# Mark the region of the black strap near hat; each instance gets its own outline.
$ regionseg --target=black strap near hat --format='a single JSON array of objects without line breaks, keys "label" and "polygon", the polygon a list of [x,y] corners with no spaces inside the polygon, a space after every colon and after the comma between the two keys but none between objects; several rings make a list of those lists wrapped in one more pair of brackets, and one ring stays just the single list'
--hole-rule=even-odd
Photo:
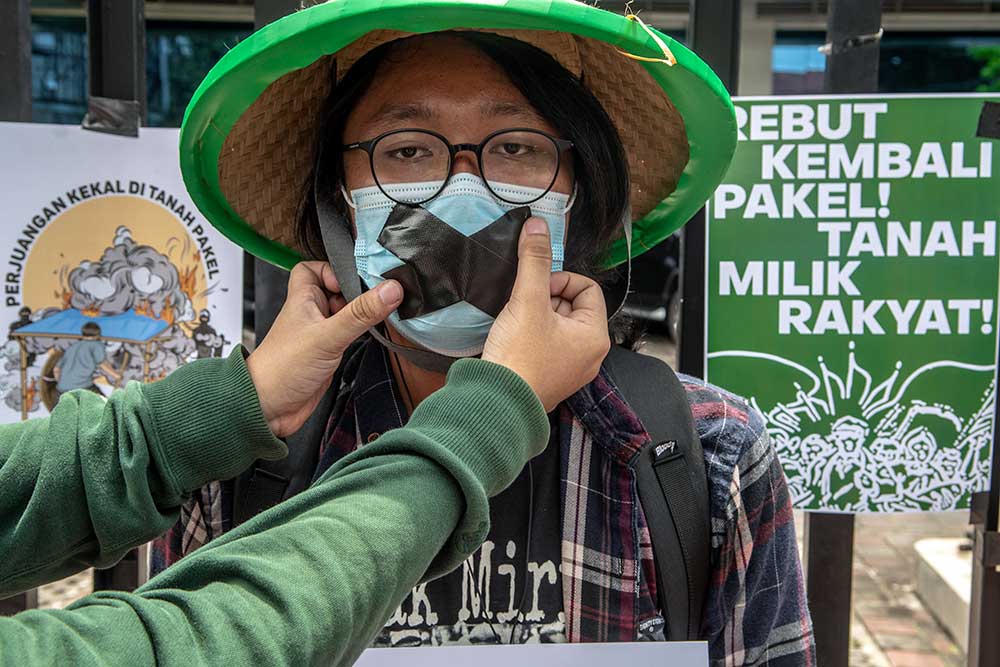
[{"label": "black strap near hat", "polygon": [[[338,281],[342,294],[348,302],[362,295],[362,286],[357,270],[353,252],[354,244],[350,223],[338,209],[335,203],[340,194],[337,182],[326,175],[326,145],[320,149],[315,171],[314,186],[318,222],[328,260]],[[433,372],[445,373],[457,359],[427,350],[397,344],[374,328],[368,331],[377,341],[388,349],[403,356],[422,369]]]},{"label": "black strap near hat", "polygon": [[709,493],[703,451],[684,388],[671,368],[659,359],[613,345],[604,365],[625,399],[639,418],[651,439],[632,463],[641,504],[650,534],[656,567],[658,600],[666,623],[665,636],[670,641],[694,640],[699,638],[701,619],[710,575],[711,543]]}]

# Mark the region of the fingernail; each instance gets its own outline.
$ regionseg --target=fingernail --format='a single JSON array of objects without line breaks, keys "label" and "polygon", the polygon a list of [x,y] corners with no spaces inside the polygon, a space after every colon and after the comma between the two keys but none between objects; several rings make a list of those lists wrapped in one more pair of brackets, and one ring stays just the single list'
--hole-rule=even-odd
[{"label": "fingernail", "polygon": [[535,218],[530,218],[525,225],[526,233],[530,235],[535,235],[546,234],[548,230],[547,224],[542,220]]},{"label": "fingernail", "polygon": [[386,305],[394,305],[402,300],[402,289],[398,282],[390,280],[382,283],[376,290],[381,301]]}]

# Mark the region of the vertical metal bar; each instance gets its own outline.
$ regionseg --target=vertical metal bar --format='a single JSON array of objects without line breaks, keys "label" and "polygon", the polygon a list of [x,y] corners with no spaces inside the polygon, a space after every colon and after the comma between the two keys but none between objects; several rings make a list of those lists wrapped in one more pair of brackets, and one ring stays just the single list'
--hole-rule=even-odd
[{"label": "vertical metal bar", "polygon": [[[144,122],[146,105],[145,76],[145,25],[143,0],[87,0],[87,11],[89,92],[91,97],[138,102],[138,119],[132,118],[135,127]],[[137,550],[132,550],[117,564],[107,569],[93,571],[94,590],[133,590],[145,576],[140,570],[146,565],[140,561]],[[148,371],[148,344],[143,378]]]},{"label": "vertical metal bar", "polygon": [[879,49],[880,43],[874,40],[855,45],[848,41],[877,33],[881,27],[881,3],[870,0],[831,0],[828,18],[827,41],[830,47],[825,74],[825,91],[831,93],[872,93],[878,91]]},{"label": "vertical metal bar", "polygon": [[[1000,662],[1000,634],[997,630],[996,622],[1000,617],[1000,574],[995,567],[984,565],[978,556],[985,552],[981,547],[987,533],[983,525],[976,525],[975,532],[976,545],[974,551],[971,585],[969,636],[967,663],[970,667],[996,667]],[[995,506],[999,500],[992,489],[990,495],[990,504]],[[997,477],[997,473],[993,472],[993,477]],[[998,463],[994,459],[994,467]]]},{"label": "vertical metal bar", "polygon": [[31,120],[31,43],[30,0],[0,0],[3,18],[0,22],[0,121],[12,121],[27,122]]},{"label": "vertical metal bar", "polygon": [[[253,327],[257,344],[261,342],[271,327],[287,296],[288,272],[256,258],[253,262]],[[299,0],[255,0],[254,6],[255,16],[255,29],[259,29],[272,22],[297,10],[300,4]]]},{"label": "vertical metal bar", "polygon": [[265,261],[256,258],[253,265],[254,301],[254,311],[253,324],[256,343],[260,344],[272,326],[287,296],[287,283],[289,276],[288,272]]},{"label": "vertical metal bar", "polygon": [[143,0],[87,0],[87,11],[89,90],[91,96],[139,102],[141,119],[145,120],[146,102],[145,68],[146,62],[146,38]]},{"label": "vertical metal bar", "polygon": [[692,49],[714,70],[728,90],[733,92],[737,89],[739,69],[741,0],[691,0],[689,7],[689,20],[687,40]]},{"label": "vertical metal bar", "polygon": [[28,418],[28,414],[30,406],[27,403],[27,367],[28,355],[26,342],[24,338],[19,338],[18,340],[20,351],[20,373],[21,395],[21,420],[25,422]]},{"label": "vertical metal bar", "polygon": [[[31,118],[31,29],[29,0],[0,0],[2,20],[0,20],[0,121],[29,122]],[[37,606],[37,591],[31,590],[0,600],[0,616],[11,615]],[[19,341],[22,349],[21,361],[22,409],[22,419],[26,419],[25,402],[25,381],[24,372],[25,358],[23,341]]]},{"label": "vertical metal bar", "polygon": [[254,5],[255,25],[255,29],[259,29],[277,20],[298,10],[301,4],[301,0],[255,0]]},{"label": "vertical metal bar", "polygon": [[[705,320],[706,228],[706,215],[703,207],[683,228],[681,248],[681,288],[682,302],[678,356],[679,371],[695,377],[705,378],[705,362],[706,324]],[[694,51],[713,68],[729,91],[735,91],[738,84],[740,27],[740,0],[690,0],[689,21],[687,41]]]},{"label": "vertical metal bar", "polygon": [[1000,436],[1000,401],[996,401],[994,408],[994,423],[992,445],[990,486],[984,510],[976,513],[974,505],[971,522],[975,527],[975,547],[973,551],[968,650],[967,663],[970,667],[994,667],[1000,663],[1000,575],[996,567],[985,565],[981,557],[986,551],[982,544],[989,533],[994,533],[1000,529],[1000,448],[998,444]]},{"label": "vertical metal bar", "polygon": [[32,589],[25,592],[6,598],[0,599],[0,617],[5,616],[11,616],[28,609],[35,609],[38,605],[38,598],[37,589]]},{"label": "vertical metal bar", "polygon": [[703,207],[690,219],[681,231],[681,261],[680,286],[682,301],[680,320],[680,332],[678,344],[678,370],[690,376],[704,379],[706,374],[706,359],[705,348],[707,337],[705,294],[706,282],[705,278],[706,264],[705,258],[706,244],[706,209]]},{"label": "vertical metal bar", "polygon": [[803,538],[805,547],[804,560],[807,596],[812,617],[817,651],[817,664],[832,667],[845,667],[849,664],[852,611],[852,575],[855,516],[851,514],[807,513]]},{"label": "vertical metal bar", "polygon": [[[831,667],[848,667],[850,654],[850,635],[852,616],[853,553],[855,520],[854,514],[808,513],[806,517],[804,540],[807,595],[813,619],[818,664]],[[877,92],[879,43],[875,42],[856,47],[849,46],[849,41],[860,36],[878,32],[881,26],[881,4],[870,0],[831,0],[828,18],[828,40],[830,48],[825,77],[826,91],[830,93],[862,93]]]},{"label": "vertical metal bar", "polygon": [[116,564],[111,568],[93,570],[93,587],[94,591],[105,590],[131,591],[139,586],[141,581],[147,580],[145,560],[139,556],[139,547],[130,551]]}]

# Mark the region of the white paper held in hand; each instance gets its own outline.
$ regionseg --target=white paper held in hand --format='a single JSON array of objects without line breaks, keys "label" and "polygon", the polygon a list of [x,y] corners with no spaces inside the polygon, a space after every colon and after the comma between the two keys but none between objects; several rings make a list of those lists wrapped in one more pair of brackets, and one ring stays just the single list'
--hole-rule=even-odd
[{"label": "white paper held in hand", "polygon": [[706,642],[639,642],[625,643],[489,645],[367,649],[355,663],[355,667],[446,667],[450,665],[475,665],[479,667],[510,667],[514,659],[519,667],[606,667],[610,665],[627,665],[634,667],[669,665],[673,667],[708,667],[708,648]]}]

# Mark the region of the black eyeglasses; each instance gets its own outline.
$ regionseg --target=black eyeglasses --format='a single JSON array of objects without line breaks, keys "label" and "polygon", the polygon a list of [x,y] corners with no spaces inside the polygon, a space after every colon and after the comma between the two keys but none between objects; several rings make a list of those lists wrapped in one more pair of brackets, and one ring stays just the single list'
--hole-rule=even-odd
[{"label": "black eyeglasses", "polygon": [[[560,169],[562,153],[574,147],[571,141],[554,137],[543,131],[527,128],[513,128],[491,133],[479,144],[454,144],[437,132],[419,129],[403,129],[386,132],[372,139],[341,146],[344,151],[359,149],[368,153],[372,175],[381,192],[398,203],[413,205],[422,204],[438,196],[448,184],[455,156],[461,151],[472,151],[476,156],[480,174],[492,194],[502,201],[522,205],[529,204],[542,198],[552,189]],[[420,188],[401,188],[392,186],[421,183]]]}]

